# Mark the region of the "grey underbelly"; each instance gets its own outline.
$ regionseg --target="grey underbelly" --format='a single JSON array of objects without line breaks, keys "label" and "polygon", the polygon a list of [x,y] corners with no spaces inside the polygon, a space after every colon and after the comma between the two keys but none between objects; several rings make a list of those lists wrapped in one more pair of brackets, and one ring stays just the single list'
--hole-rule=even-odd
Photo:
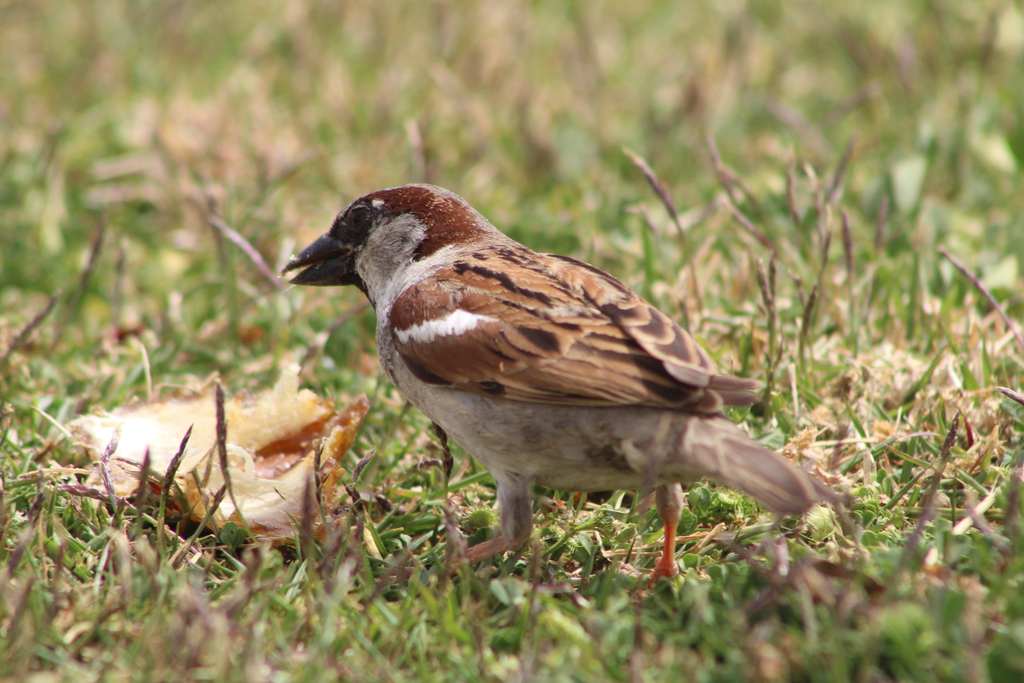
[{"label": "grey underbelly", "polygon": [[[535,404],[479,396],[456,390],[429,386],[408,380],[408,372],[400,362],[393,369],[393,378],[408,399],[431,419],[445,429],[449,436],[499,478],[502,472],[529,478],[537,484],[560,490],[589,491],[638,488],[663,482],[647,467],[645,460],[637,461],[636,453],[654,450],[649,440],[660,430],[665,437],[664,420],[669,419],[673,439],[685,416],[676,417],[667,411],[643,407],[602,408]],[[627,450],[633,450],[633,459],[628,457]]]}]

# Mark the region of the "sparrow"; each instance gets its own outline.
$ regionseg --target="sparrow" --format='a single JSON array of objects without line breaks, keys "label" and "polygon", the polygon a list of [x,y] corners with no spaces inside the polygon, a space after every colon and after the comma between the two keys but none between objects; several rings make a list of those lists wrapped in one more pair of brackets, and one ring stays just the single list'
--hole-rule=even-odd
[{"label": "sparrow", "polygon": [[721,412],[724,407],[755,403],[758,382],[720,373],[708,353],[670,318],[605,271],[571,257],[534,251],[504,235],[460,196],[432,185],[409,185],[374,191],[352,202],[336,218],[328,231],[290,260],[281,274],[302,269],[290,283],[313,286],[355,286],[367,296],[377,316],[376,341],[383,370],[407,399],[493,474],[500,511],[500,533],[466,551],[471,564],[523,546],[532,531],[531,487],[536,484],[559,490],[584,492],[623,489],[654,490],[657,509],[665,528],[664,549],[654,568],[654,577],[675,575],[675,533],[683,503],[682,484],[708,478],[748,494],[770,510],[783,515],[803,513],[816,503],[837,500],[828,488],[751,438]]}]

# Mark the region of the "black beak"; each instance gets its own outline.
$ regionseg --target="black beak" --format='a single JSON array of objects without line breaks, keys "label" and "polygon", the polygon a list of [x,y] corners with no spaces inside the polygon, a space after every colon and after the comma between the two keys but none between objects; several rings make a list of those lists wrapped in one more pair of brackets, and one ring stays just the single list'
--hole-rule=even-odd
[{"label": "black beak", "polygon": [[354,249],[326,233],[316,240],[299,254],[292,257],[288,264],[282,271],[282,275],[299,268],[306,268],[290,280],[291,284],[314,286],[326,286],[361,285],[361,280],[355,271],[355,260]]}]

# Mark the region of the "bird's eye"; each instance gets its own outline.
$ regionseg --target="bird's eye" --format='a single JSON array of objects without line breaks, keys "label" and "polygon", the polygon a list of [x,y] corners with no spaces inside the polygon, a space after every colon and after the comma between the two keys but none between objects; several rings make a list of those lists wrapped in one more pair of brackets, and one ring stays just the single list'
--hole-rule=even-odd
[{"label": "bird's eye", "polygon": [[372,215],[370,208],[361,204],[352,208],[349,213],[348,221],[351,226],[359,230],[365,230],[369,225]]}]

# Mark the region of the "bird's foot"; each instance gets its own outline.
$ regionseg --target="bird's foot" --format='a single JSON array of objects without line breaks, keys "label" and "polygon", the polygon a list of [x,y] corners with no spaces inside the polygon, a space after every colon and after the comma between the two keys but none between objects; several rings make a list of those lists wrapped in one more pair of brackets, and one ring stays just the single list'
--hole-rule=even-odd
[{"label": "bird's foot", "polygon": [[466,560],[471,564],[476,564],[484,560],[488,559],[512,549],[512,546],[506,541],[504,537],[500,535],[477,544],[468,549],[465,556]]},{"label": "bird's foot", "polygon": [[665,550],[656,563],[650,577],[648,585],[652,586],[657,583],[660,578],[671,578],[677,575],[678,571],[673,551],[673,553],[668,553],[668,543],[666,540],[666,546]]}]

